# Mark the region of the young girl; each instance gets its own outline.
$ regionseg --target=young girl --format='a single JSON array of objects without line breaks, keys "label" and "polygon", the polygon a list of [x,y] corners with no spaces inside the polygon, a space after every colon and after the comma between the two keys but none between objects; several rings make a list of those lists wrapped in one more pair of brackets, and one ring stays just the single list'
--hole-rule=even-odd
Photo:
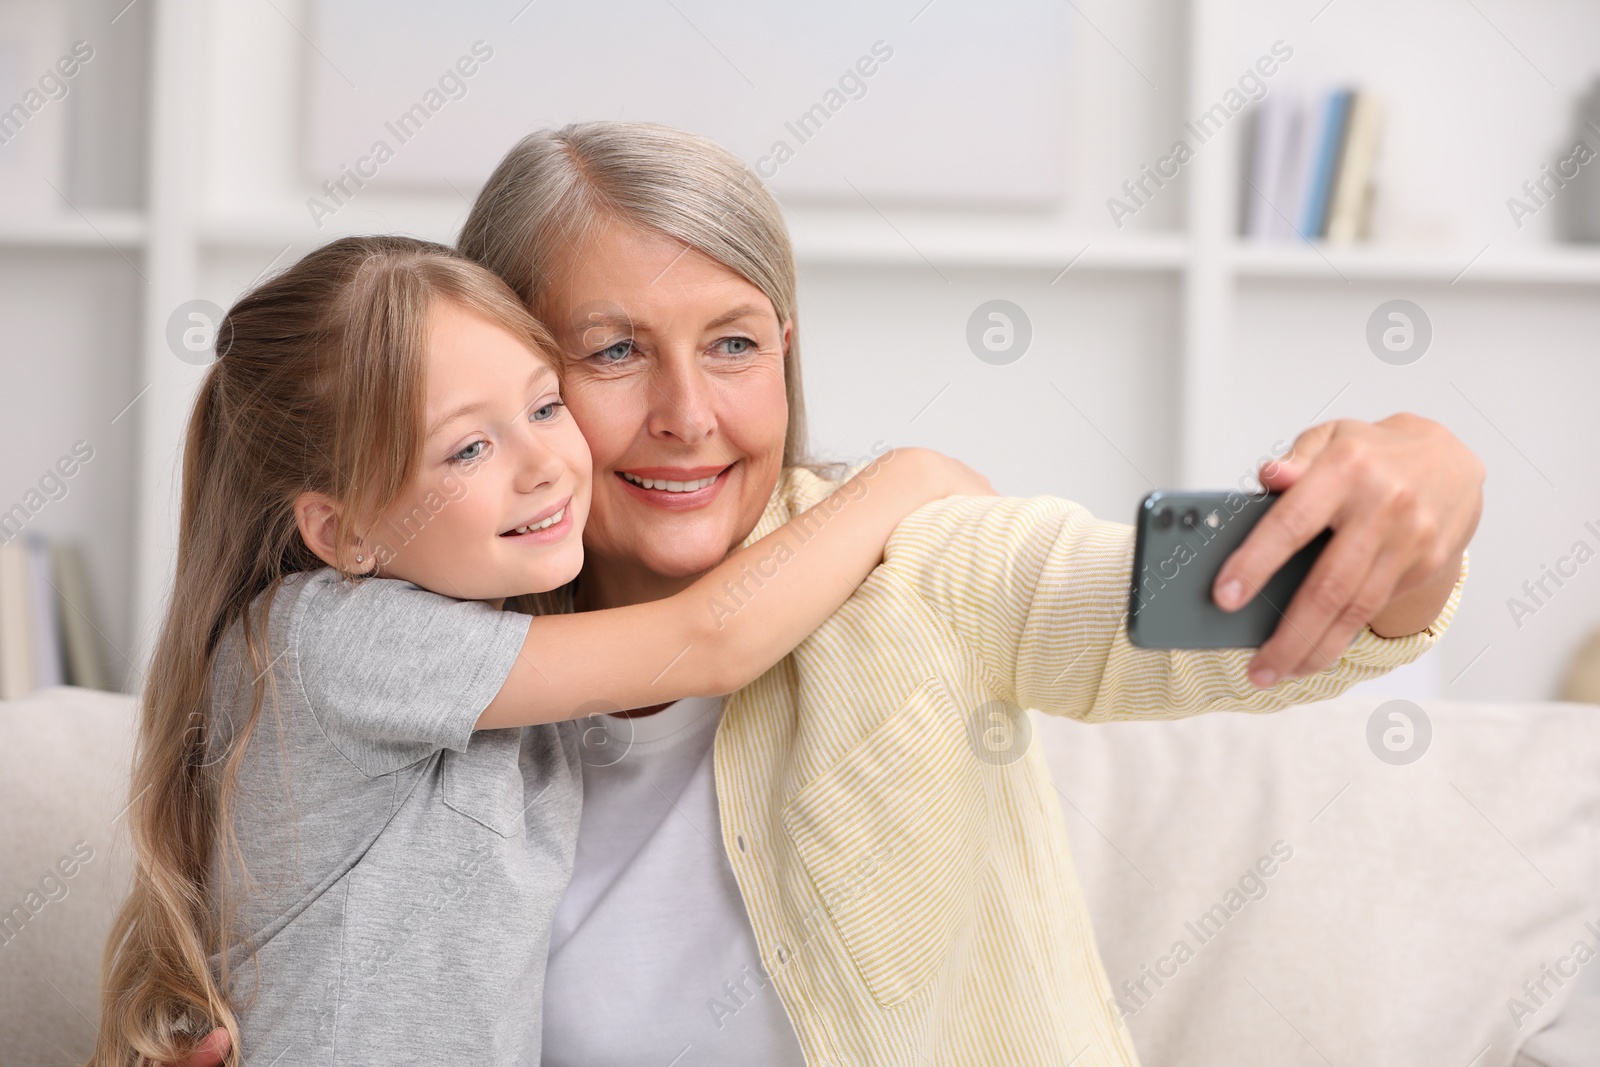
[{"label": "young girl", "polygon": [[[570,873],[580,804],[576,717],[734,690],[758,678],[839,606],[877,563],[893,526],[918,506],[947,494],[990,492],[966,467],[917,449],[886,454],[826,500],[669,599],[621,609],[535,618],[501,610],[505,596],[559,588],[579,573],[591,475],[589,449],[559,399],[559,362],[551,339],[498,278],[441,246],[394,237],[337,240],[242,298],[227,315],[187,431],[176,585],[144,693],[130,820],[136,853],[136,883],[111,935],[96,1065],[180,1061],[214,1025],[233,1039],[228,1061],[264,1064],[537,1063],[543,978],[551,918]],[[746,590],[737,613],[720,612],[728,582]]]}]

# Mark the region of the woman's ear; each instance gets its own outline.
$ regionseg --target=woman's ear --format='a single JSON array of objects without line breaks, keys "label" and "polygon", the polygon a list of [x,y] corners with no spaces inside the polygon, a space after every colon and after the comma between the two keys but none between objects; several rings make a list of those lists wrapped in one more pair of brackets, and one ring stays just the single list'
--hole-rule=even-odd
[{"label": "woman's ear", "polygon": [[299,532],[308,548],[327,565],[347,573],[362,573],[375,569],[377,562],[372,556],[363,552],[359,543],[341,551],[335,540],[341,509],[341,504],[325,494],[306,490],[295,499],[294,511]]},{"label": "woman's ear", "polygon": [[781,340],[782,348],[782,355],[786,359],[789,351],[793,325],[792,318],[784,321],[782,328],[782,336]]}]

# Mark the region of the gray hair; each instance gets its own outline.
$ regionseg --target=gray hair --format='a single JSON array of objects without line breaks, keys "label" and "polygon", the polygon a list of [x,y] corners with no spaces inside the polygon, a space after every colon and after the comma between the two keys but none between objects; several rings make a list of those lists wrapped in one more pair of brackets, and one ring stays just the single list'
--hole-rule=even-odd
[{"label": "gray hair", "polygon": [[[536,314],[543,314],[543,299],[551,282],[559,276],[566,256],[603,222],[612,219],[680,241],[748,281],[770,300],[780,323],[795,320],[796,272],[790,239],[777,203],[755,175],[732,153],[706,138],[657,124],[599,121],[540,131],[523,138],[499,163],[473,205],[457,244],[460,251],[501,276]],[[788,416],[784,465],[804,464],[806,436],[797,322],[792,329],[784,366]]]}]

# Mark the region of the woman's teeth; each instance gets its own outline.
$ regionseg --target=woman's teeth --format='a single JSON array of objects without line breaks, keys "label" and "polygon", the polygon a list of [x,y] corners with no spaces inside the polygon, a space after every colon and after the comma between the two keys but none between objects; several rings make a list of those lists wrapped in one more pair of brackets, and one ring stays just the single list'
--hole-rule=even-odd
[{"label": "woman's teeth", "polygon": [[670,492],[693,492],[711,485],[716,481],[716,476],[690,481],[678,481],[641,478],[625,472],[621,472],[624,478],[634,484],[646,489],[664,490]]},{"label": "woman's teeth", "polygon": [[534,532],[548,528],[560,522],[565,513],[565,507],[539,523],[517,527],[511,532],[519,534]]}]

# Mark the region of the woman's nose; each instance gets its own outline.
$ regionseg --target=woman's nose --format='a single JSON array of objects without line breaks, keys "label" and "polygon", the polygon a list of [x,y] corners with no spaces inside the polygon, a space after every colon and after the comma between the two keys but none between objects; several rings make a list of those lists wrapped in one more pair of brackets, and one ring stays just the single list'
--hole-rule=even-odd
[{"label": "woman's nose", "polygon": [[647,384],[651,394],[648,399],[650,415],[649,429],[652,435],[675,437],[687,443],[697,443],[714,435],[717,423],[710,380],[705,371],[690,354],[674,353],[659,361]]}]

